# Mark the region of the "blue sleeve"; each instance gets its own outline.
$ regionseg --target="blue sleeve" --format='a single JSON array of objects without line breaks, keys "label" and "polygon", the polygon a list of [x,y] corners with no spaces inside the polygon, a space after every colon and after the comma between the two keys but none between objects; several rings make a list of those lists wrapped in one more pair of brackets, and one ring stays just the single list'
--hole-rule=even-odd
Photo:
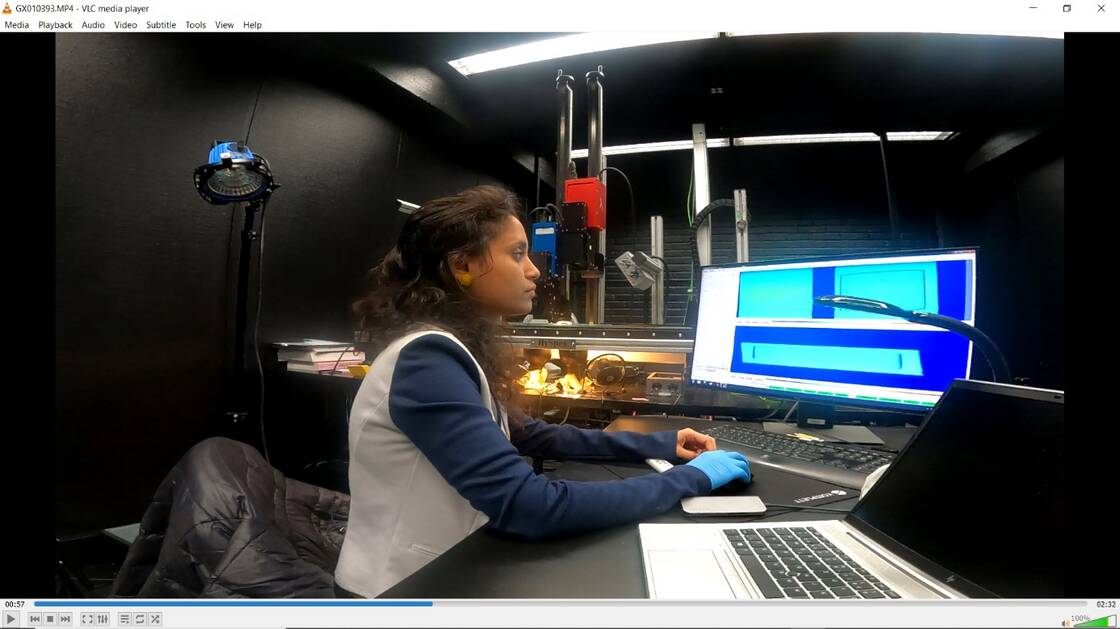
[{"label": "blue sleeve", "polygon": [[630,432],[606,432],[599,430],[586,430],[568,425],[556,425],[525,417],[520,426],[511,425],[511,441],[523,455],[557,459],[574,458],[589,460],[644,461],[647,457],[676,461],[676,431],[667,431],[650,434],[642,434]]},{"label": "blue sleeve", "polygon": [[491,412],[482,402],[477,369],[469,355],[456,343],[443,335],[431,334],[414,339],[401,350],[392,379],[388,403],[391,420],[408,437],[442,475],[474,508],[488,515],[492,529],[528,539],[539,539],[566,533],[640,521],[672,508],[681,498],[709,493],[711,486],[706,474],[691,466],[678,466],[662,474],[652,473],[629,479],[594,482],[554,481],[534,473],[496,423]]}]

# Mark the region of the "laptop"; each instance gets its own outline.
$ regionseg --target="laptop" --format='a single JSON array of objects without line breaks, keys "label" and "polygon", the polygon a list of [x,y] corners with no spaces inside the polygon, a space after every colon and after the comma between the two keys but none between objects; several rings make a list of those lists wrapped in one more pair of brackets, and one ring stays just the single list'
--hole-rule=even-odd
[{"label": "laptop", "polygon": [[774,600],[1024,598],[1064,597],[1064,545],[1060,542],[1064,489],[1061,481],[1064,408],[1064,392],[968,380],[955,380],[904,450],[849,514],[839,520],[779,522],[639,525],[647,592],[652,599],[770,599]]}]

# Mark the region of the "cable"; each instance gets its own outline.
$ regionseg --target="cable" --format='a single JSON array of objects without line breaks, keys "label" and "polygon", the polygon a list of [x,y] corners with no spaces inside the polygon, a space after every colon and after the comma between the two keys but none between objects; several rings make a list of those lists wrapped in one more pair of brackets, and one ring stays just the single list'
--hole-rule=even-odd
[{"label": "cable", "polygon": [[591,359],[586,363],[585,368],[585,374],[590,371],[590,366],[596,361],[608,356],[613,356],[617,358],[622,362],[623,368],[623,373],[625,376],[625,371],[626,361],[620,354],[614,353],[605,353],[597,356]]},{"label": "cable", "polygon": [[687,387],[689,368],[689,360],[690,354],[685,354],[685,361],[681,371],[681,386],[678,395],[667,411],[664,413],[667,415],[675,409]]},{"label": "cable", "polygon": [[263,264],[265,219],[268,200],[266,196],[261,206],[261,221],[259,233],[258,256],[257,301],[254,316],[253,342],[258,371],[259,385],[258,416],[260,428],[263,454],[267,462],[271,463],[265,433],[264,410],[264,380],[263,365],[260,354],[259,337],[259,328],[263,289]]},{"label": "cable", "polygon": [[547,212],[551,210],[546,206],[539,206],[529,211],[528,216],[530,223],[533,223],[533,215],[539,211],[545,211]]},{"label": "cable", "polygon": [[788,505],[773,503],[767,503],[767,507],[774,507],[789,510],[801,510],[816,511],[840,513],[849,513],[852,509],[834,509],[822,507],[803,506],[793,505]]},{"label": "cable", "polygon": [[674,401],[666,412],[667,416],[676,407],[680,400],[683,393],[683,389],[678,395]]},{"label": "cable", "polygon": [[[770,503],[765,503],[768,510],[762,513],[735,515],[734,517],[741,518],[747,517],[754,518],[750,521],[762,520],[787,514],[791,511],[803,510],[804,511],[817,511],[835,513],[850,513],[850,510],[832,509],[818,507],[802,506],[782,505]],[[683,513],[682,514],[686,519],[697,522],[712,523],[714,518],[728,518],[734,514],[712,514],[708,516]],[[778,512],[770,512],[769,507],[776,507]]]},{"label": "cable", "polygon": [[257,108],[265,80],[266,79],[262,78],[258,90],[251,115],[250,121],[248,127],[244,144],[248,145],[251,131]]},{"label": "cable", "polygon": [[596,176],[597,177],[601,176],[603,172],[612,171],[619,173],[623,178],[627,186],[629,194],[629,200],[631,223],[631,233],[636,233],[636,219],[635,200],[633,190],[630,181],[624,172],[615,167],[608,166],[602,169]]},{"label": "cable", "polygon": [[668,285],[668,278],[667,263],[662,257],[649,255],[648,257],[652,259],[658,260],[661,264],[661,268],[663,276],[663,285],[667,287]]},{"label": "cable", "polygon": [[799,408],[800,401],[795,401],[794,403],[787,412],[783,419],[783,422],[788,421],[793,412]]},{"label": "cable", "polygon": [[[762,420],[770,419],[774,418],[781,409],[785,402],[780,400],[778,404],[771,412],[771,413],[761,418]],[[765,400],[767,398],[760,398]]]},{"label": "cable", "polygon": [[[718,199],[711,202],[696,214],[695,222],[691,224],[690,229],[689,239],[692,256],[692,263],[694,266],[702,266],[699,256],[699,249],[696,239],[696,232],[701,225],[705,222],[713,211],[720,207],[730,207],[734,208],[734,201],[731,199]],[[690,282],[689,299],[686,305],[685,322],[687,326],[688,323],[688,316],[692,300],[692,287]]]},{"label": "cable", "polygon": [[690,170],[690,179],[686,203],[686,216],[691,228],[693,224],[693,221],[691,209],[692,201],[692,194],[694,182],[694,170]]},{"label": "cable", "polygon": [[716,209],[720,207],[735,207],[735,203],[733,199],[727,199],[725,198],[712,201],[697,213],[694,222],[692,226],[694,231],[706,221],[710,214]]},{"label": "cable", "polygon": [[[622,356],[616,353],[605,353],[597,356],[588,361],[585,366],[585,377],[589,378],[590,368],[592,364],[602,358],[609,356],[613,356],[617,358],[621,361],[621,374],[618,383],[619,388],[611,393],[616,394],[625,392],[625,380],[627,376],[626,372],[627,362]],[[605,404],[605,398],[608,391],[608,386],[596,382],[595,379],[591,378],[592,383],[601,391],[601,405]]]},{"label": "cable", "polygon": [[360,354],[353,345],[348,345],[340,354],[334,365],[332,369],[329,373],[333,375],[333,374],[338,373],[338,367],[342,359],[346,352],[353,350],[353,354],[356,356]]},{"label": "cable", "polygon": [[560,423],[559,425],[563,425],[567,422],[570,412],[571,408],[570,404],[566,409],[565,414],[563,419]]},{"label": "cable", "polygon": [[[232,252],[239,206],[236,203],[231,205],[230,223],[227,244],[227,257],[225,269],[225,278],[228,283],[232,264]],[[230,309],[229,300],[230,291],[226,289],[226,293],[223,312],[228,314]],[[240,374],[241,365],[234,364],[234,369],[236,373]],[[236,345],[234,341],[229,341],[227,336],[227,343],[232,346]],[[226,330],[229,331],[228,325]],[[232,318],[236,321],[236,317]],[[235,357],[234,362],[237,362]]]}]

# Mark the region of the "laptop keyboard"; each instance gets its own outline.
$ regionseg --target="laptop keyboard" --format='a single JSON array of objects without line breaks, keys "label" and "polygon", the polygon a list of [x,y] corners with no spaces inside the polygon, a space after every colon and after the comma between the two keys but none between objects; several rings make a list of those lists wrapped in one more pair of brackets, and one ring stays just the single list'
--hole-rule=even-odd
[{"label": "laptop keyboard", "polygon": [[900,595],[867,571],[826,538],[815,531],[804,527],[764,529],[726,529],[722,532],[735,550],[747,571],[767,599],[899,599]]}]

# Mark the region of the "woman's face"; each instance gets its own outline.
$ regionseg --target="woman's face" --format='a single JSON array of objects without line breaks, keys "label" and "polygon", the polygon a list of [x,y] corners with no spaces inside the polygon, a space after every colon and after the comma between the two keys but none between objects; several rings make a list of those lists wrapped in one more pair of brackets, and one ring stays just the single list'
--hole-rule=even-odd
[{"label": "woman's face", "polygon": [[512,216],[507,216],[500,231],[488,244],[488,254],[475,258],[468,258],[454,266],[456,273],[469,272],[472,278],[470,286],[465,289],[488,311],[496,315],[504,316],[523,315],[532,311],[532,301],[535,296],[535,281],[541,274],[529,259],[529,247],[525,231],[520,221]]}]

